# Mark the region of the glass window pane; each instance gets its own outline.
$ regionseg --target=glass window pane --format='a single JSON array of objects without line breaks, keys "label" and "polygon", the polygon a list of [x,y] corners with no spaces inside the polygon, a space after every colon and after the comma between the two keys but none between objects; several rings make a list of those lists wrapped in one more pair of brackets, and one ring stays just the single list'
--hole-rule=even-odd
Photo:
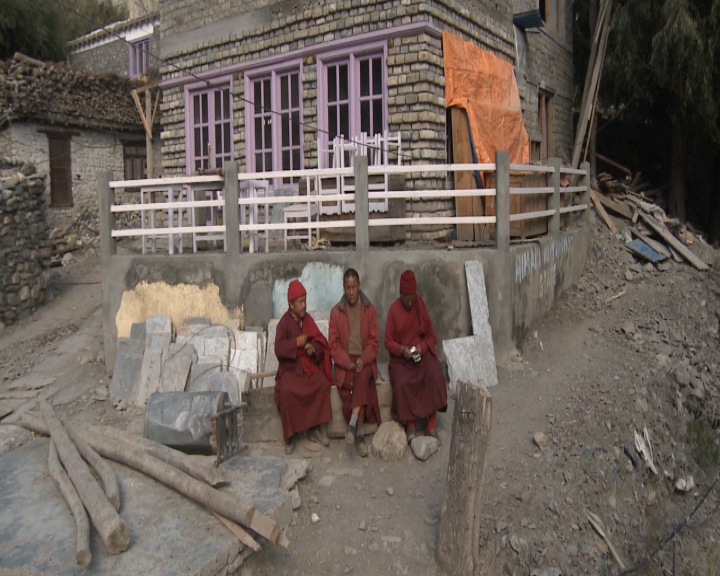
[{"label": "glass window pane", "polygon": [[220,121],[222,117],[222,108],[221,97],[222,95],[220,90],[216,90],[214,93],[214,117],[215,121]]},{"label": "glass window pane", "polygon": [[299,111],[292,112],[292,146],[300,146],[300,135],[301,131],[300,124],[300,116]]},{"label": "glass window pane", "polygon": [[256,154],[255,157],[255,171],[258,172],[262,172],[263,170],[263,162],[262,164],[263,155],[261,154]]},{"label": "glass window pane", "polygon": [[271,119],[272,118],[266,117],[264,121],[264,146],[266,149],[272,147],[272,139],[271,128],[272,124]]},{"label": "glass window pane", "polygon": [[330,66],[327,70],[328,97],[328,102],[335,102],[337,99],[337,66]]},{"label": "glass window pane", "polygon": [[372,93],[376,95],[382,94],[383,79],[382,68],[382,59],[379,57],[372,59]]},{"label": "glass window pane", "polygon": [[202,133],[202,155],[207,157],[209,146],[209,127],[204,127],[201,129]]},{"label": "glass window pane", "polygon": [[223,119],[230,119],[230,93],[229,89],[223,89]]},{"label": "glass window pane", "polygon": [[206,93],[201,95],[201,116],[203,124],[208,122],[208,94]]},{"label": "glass window pane", "polygon": [[194,155],[197,159],[201,154],[201,141],[202,141],[200,128],[194,128]]},{"label": "glass window pane", "polygon": [[221,154],[223,149],[222,142],[222,124],[215,124],[215,148],[216,155]]},{"label": "glass window pane", "polygon": [[255,139],[255,150],[260,150],[263,148],[262,144],[263,142],[262,117],[255,117],[255,135],[254,133]]},{"label": "glass window pane", "polygon": [[193,95],[193,112],[194,124],[198,124],[200,121],[200,99],[199,95],[195,95],[194,97]]},{"label": "glass window pane", "polygon": [[300,149],[293,149],[292,152],[292,165],[294,170],[298,170],[301,169],[300,154]]},{"label": "glass window pane", "polygon": [[195,169],[196,171],[200,169],[202,165],[202,162],[200,160],[196,160],[195,163]]},{"label": "glass window pane", "polygon": [[271,152],[267,152],[266,154],[265,152],[265,171],[271,171],[272,169],[272,154]]},{"label": "glass window pane", "polygon": [[254,84],[254,110],[255,114],[259,114],[261,112],[262,92],[262,87],[261,82],[257,81]]},{"label": "glass window pane", "polygon": [[290,115],[287,113],[283,113],[281,119],[282,127],[281,125],[282,137],[282,146],[286,147],[290,145]]},{"label": "glass window pane", "polygon": [[370,92],[370,60],[362,60],[360,63],[360,96],[368,96]]},{"label": "glass window pane", "polygon": [[231,127],[229,122],[225,122],[223,125],[224,137],[224,144],[222,150],[225,153],[229,153],[231,149]]},{"label": "glass window pane", "polygon": [[271,109],[271,95],[270,80],[266,79],[263,83],[263,104],[265,113],[269,113]]},{"label": "glass window pane", "polygon": [[339,94],[340,100],[347,100],[349,91],[348,76],[348,64],[344,64],[339,66]]},{"label": "glass window pane", "polygon": [[331,140],[335,138],[338,134],[337,108],[337,106],[328,106],[328,125],[329,139]]},{"label": "glass window pane", "polygon": [[294,73],[291,77],[291,100],[293,108],[299,108],[299,100],[300,96],[299,91],[299,75]]},{"label": "glass window pane", "polygon": [[206,158],[202,162],[204,170],[209,168],[209,160]]},{"label": "glass window pane", "polygon": [[288,76],[282,76],[280,80],[281,105],[280,110],[287,110],[289,107],[289,87]]},{"label": "glass window pane", "polygon": [[370,117],[370,100],[365,100],[361,101],[360,108],[361,131],[367,134],[371,134]]},{"label": "glass window pane", "polygon": [[288,170],[292,169],[291,165],[290,164],[290,151],[288,150],[283,150],[282,155],[282,169],[284,170]]},{"label": "glass window pane", "polygon": [[377,99],[373,101],[373,135],[377,133],[381,133],[383,130],[383,103],[382,99]]},{"label": "glass window pane", "polygon": [[349,109],[348,104],[342,104],[340,107],[340,132],[345,138],[349,138],[351,136],[349,133]]}]

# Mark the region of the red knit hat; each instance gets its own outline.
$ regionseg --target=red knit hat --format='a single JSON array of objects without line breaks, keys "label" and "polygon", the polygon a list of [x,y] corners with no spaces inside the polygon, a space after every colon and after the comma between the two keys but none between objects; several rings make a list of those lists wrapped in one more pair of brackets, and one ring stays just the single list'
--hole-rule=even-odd
[{"label": "red knit hat", "polygon": [[291,302],[298,298],[307,295],[306,291],[302,283],[299,280],[295,279],[290,282],[288,289],[288,301]]},{"label": "red knit hat", "polygon": [[412,270],[406,270],[401,274],[400,283],[400,293],[406,295],[411,295],[417,293],[417,284],[415,276]]}]

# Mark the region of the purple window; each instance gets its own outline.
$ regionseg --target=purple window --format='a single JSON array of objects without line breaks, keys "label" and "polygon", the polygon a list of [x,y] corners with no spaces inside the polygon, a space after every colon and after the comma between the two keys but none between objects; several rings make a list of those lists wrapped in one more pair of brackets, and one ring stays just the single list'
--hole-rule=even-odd
[{"label": "purple window", "polygon": [[129,46],[129,77],[134,78],[146,74],[148,67],[150,40],[149,37],[133,42]]},{"label": "purple window", "polygon": [[232,126],[230,88],[225,86],[190,93],[191,109],[190,148],[192,152],[191,161],[194,171],[199,171],[205,169],[219,168],[232,159]]},{"label": "purple window", "polygon": [[[288,68],[249,72],[246,76],[246,93],[251,101],[246,107],[247,127],[247,163],[249,171],[261,172],[285,170],[298,170],[303,168],[302,142],[303,138],[301,121],[302,113],[302,106],[299,64]],[[275,180],[274,185],[296,184],[300,178],[283,177]]]},{"label": "purple window", "polygon": [[384,132],[387,128],[387,72],[384,46],[380,44],[376,46],[368,46],[353,53],[333,54],[327,56],[323,59],[319,58],[318,67],[319,88],[318,93],[318,108],[321,140],[325,145],[337,136],[341,136],[348,140],[355,140],[363,132],[370,136]]}]

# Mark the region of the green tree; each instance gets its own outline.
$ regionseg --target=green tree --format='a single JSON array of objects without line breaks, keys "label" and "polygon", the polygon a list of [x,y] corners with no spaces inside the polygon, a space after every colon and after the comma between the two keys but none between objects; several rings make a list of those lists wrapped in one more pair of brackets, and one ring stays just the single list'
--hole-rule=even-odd
[{"label": "green tree", "polygon": [[6,58],[18,51],[29,56],[45,60],[64,60],[66,55],[65,45],[67,41],[113,22],[127,18],[127,7],[114,5],[111,0],[0,0],[0,58]]}]

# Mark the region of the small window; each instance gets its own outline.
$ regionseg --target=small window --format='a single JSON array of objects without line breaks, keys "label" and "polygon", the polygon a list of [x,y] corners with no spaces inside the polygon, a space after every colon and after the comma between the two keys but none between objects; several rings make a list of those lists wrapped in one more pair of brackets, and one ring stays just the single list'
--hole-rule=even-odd
[{"label": "small window", "polygon": [[71,137],[68,135],[53,133],[54,134],[47,134],[49,149],[50,179],[50,207],[73,207],[72,186],[71,159]]},{"label": "small window", "polygon": [[150,38],[145,38],[131,43],[129,47],[130,52],[129,63],[129,77],[134,78],[146,74],[149,66],[148,65],[150,45]]},{"label": "small window", "polygon": [[138,142],[124,144],[123,148],[124,166],[124,180],[138,180],[145,179],[147,174],[147,152],[145,143]]}]

